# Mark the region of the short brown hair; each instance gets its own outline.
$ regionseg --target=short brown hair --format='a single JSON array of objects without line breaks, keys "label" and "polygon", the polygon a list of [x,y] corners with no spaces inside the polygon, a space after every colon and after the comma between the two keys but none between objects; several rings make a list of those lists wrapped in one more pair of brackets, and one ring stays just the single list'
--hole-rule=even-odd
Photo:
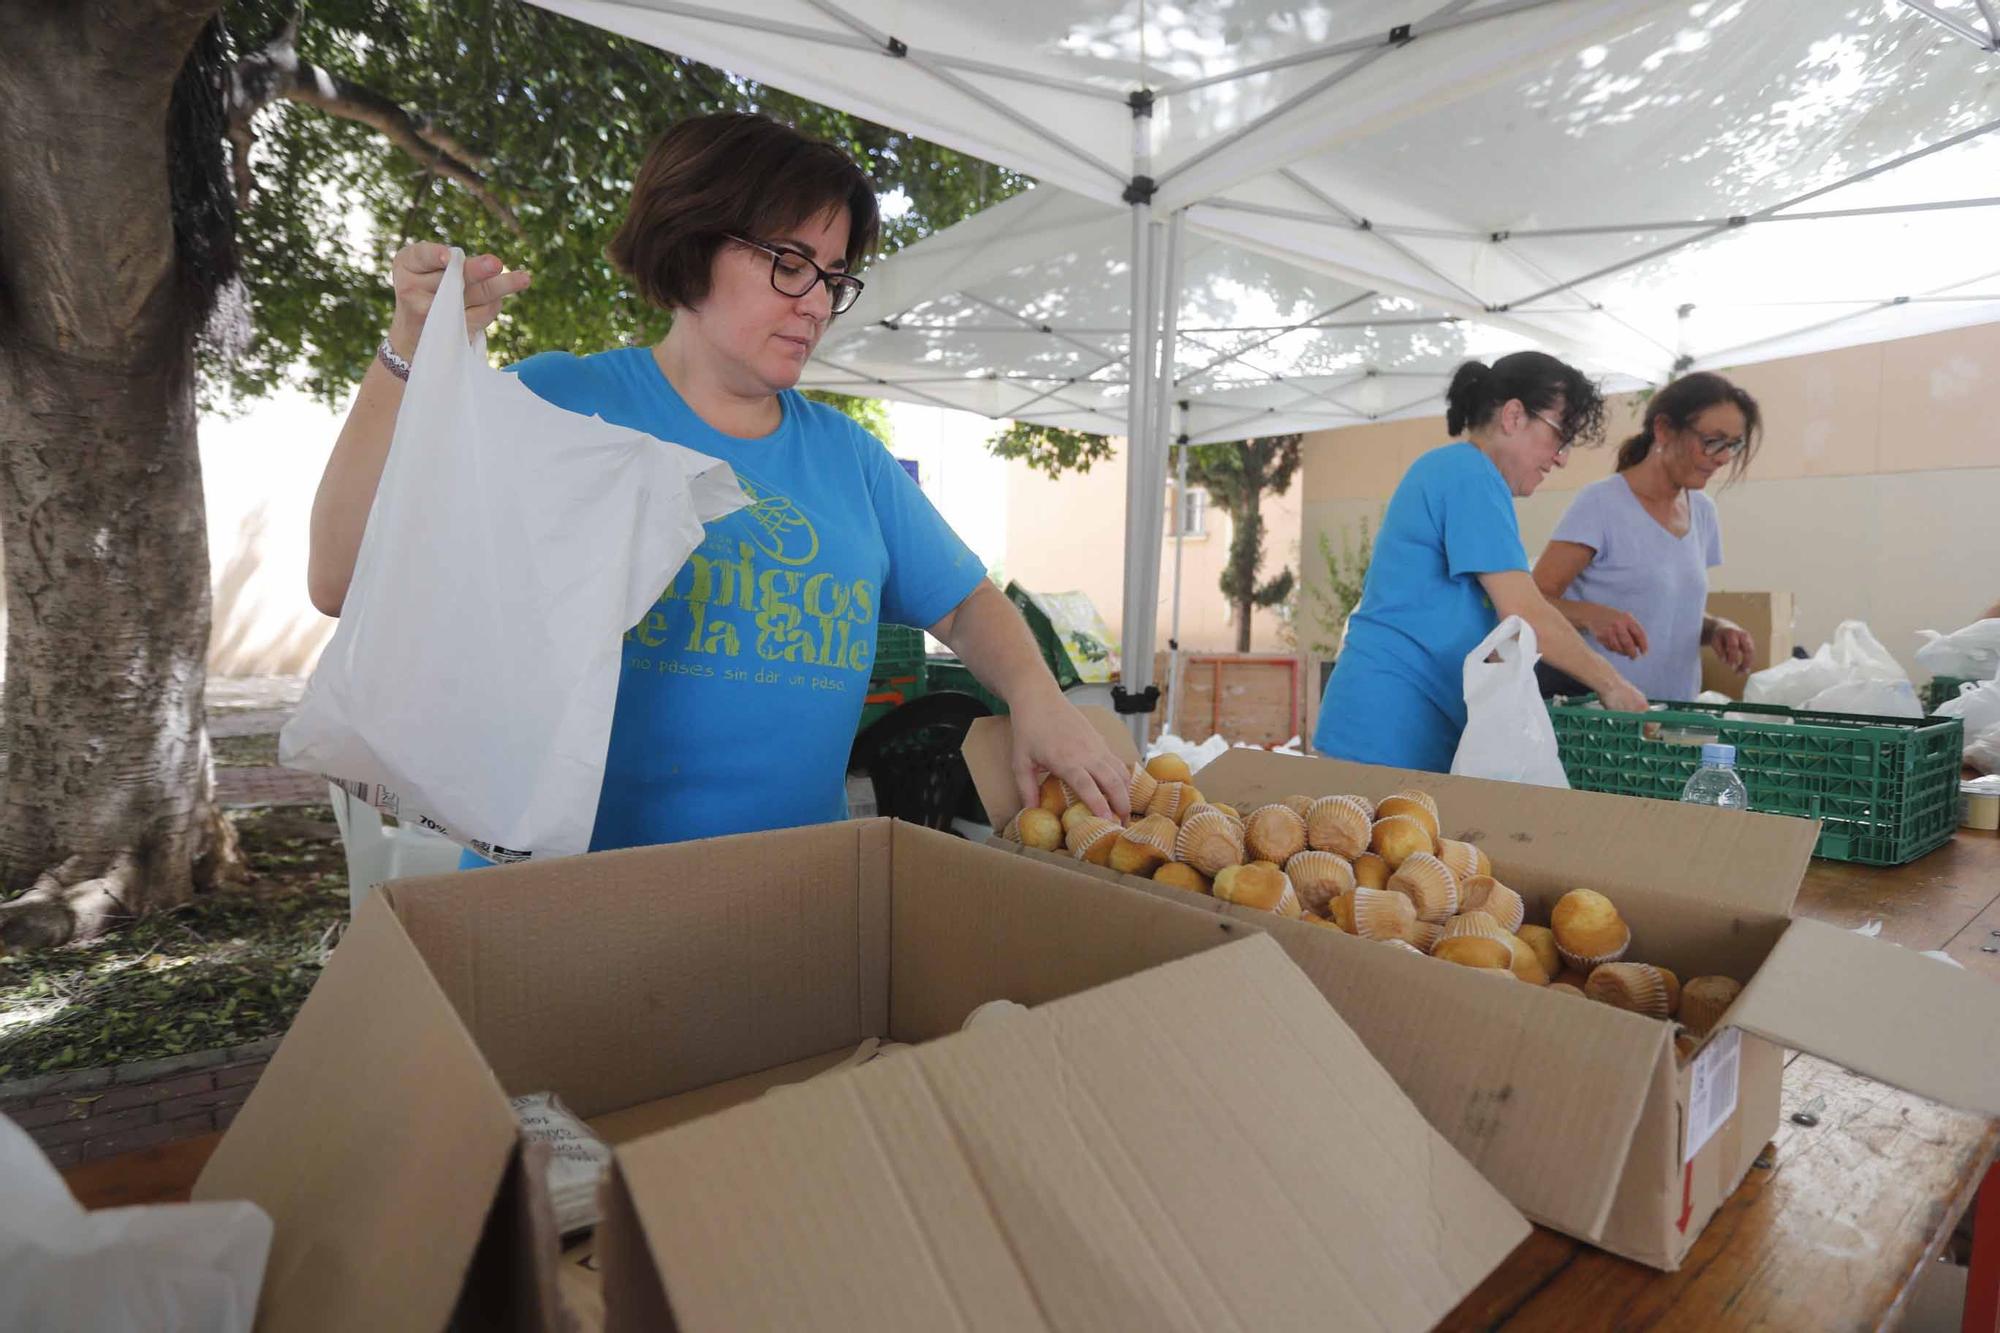
[{"label": "short brown hair", "polygon": [[628,214],[606,251],[614,266],[632,278],[646,300],[664,309],[691,307],[707,296],[715,252],[730,234],[764,241],[830,211],[844,208],[851,223],[845,258],[850,271],[875,247],[879,226],[878,204],[870,181],[841,150],[760,114],[728,113],[686,119],[670,127],[653,143],[635,180]]}]

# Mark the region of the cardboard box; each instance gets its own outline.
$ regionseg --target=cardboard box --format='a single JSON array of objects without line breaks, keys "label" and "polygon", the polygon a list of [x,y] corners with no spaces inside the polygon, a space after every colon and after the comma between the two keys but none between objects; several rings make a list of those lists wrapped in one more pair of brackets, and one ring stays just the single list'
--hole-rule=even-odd
[{"label": "cardboard box", "polygon": [[[1501,878],[1529,900],[1529,919],[1545,923],[1556,897],[1584,885],[1610,894],[1633,929],[1632,959],[1671,967],[1681,978],[1722,973],[1747,984],[1728,1021],[1741,1037],[1711,1037],[1688,1066],[1677,1062],[1671,1024],[1394,950],[1314,924],[1286,920],[1053,855],[1012,847],[1015,854],[1266,926],[1442,1134],[1531,1219],[1657,1268],[1674,1270],[1776,1128],[1784,1046],[1808,1051],[1889,1083],[1981,1114],[2000,1115],[2000,989],[1971,974],[1880,941],[1789,915],[1819,829],[1814,821],[1444,776],[1233,749],[1194,777],[1203,794],[1246,811],[1293,793],[1383,796],[1410,786],[1435,795],[1447,835],[1483,846]],[[998,719],[975,723],[964,750],[987,811],[1003,824],[1020,806],[1007,770],[1007,725]],[[1115,717],[1091,718],[1118,753],[1132,755],[1131,739]],[[1725,1092],[1729,1064],[1736,1065],[1733,1110],[1712,1103],[1711,1085]]]},{"label": "cardboard box", "polygon": [[[1763,670],[1790,657],[1793,645],[1794,603],[1790,592],[1710,592],[1706,605],[1707,613],[1730,620],[1750,632],[1756,645],[1750,671]],[[1741,699],[1745,677],[1726,666],[1711,648],[1702,649],[1702,689]]]},{"label": "cardboard box", "polygon": [[[258,1323],[265,1330],[558,1328],[565,1315],[619,1329],[1429,1328],[1527,1235],[1527,1224],[1422,1118],[1302,974],[1258,927],[1105,885],[920,828],[876,820],[388,884],[362,910],[195,1189],[197,1198],[252,1198],[277,1222]],[[618,1146],[595,1256],[602,1287],[576,1254],[559,1267],[546,1194],[520,1146],[505,1095],[552,1088]],[[838,1062],[869,1035],[924,1044],[761,1097]],[[1029,1015],[959,1033],[973,1007],[1002,996],[1038,1007]]]}]

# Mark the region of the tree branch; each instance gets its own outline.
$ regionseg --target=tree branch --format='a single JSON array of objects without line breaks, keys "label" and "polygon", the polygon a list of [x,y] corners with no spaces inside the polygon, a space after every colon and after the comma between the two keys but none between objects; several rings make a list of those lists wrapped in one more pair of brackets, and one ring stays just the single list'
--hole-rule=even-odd
[{"label": "tree branch", "polygon": [[301,59],[296,50],[296,21],[291,22],[263,48],[240,59],[231,73],[229,92],[229,127],[238,202],[247,206],[252,180],[249,161],[255,115],[275,100],[290,100],[371,127],[428,171],[456,182],[516,236],[525,232],[512,208],[493,191],[481,170],[487,161],[464,149],[444,130],[379,93]]}]

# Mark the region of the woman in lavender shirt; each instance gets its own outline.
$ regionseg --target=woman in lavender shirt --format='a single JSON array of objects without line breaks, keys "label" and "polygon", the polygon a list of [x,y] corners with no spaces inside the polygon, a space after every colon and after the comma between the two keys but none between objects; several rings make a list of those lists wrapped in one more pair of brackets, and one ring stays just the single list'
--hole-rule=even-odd
[{"label": "woman in lavender shirt", "polygon": [[1648,404],[1640,432],[1620,445],[1616,475],[1581,489],[1533,570],[1538,587],[1602,655],[1631,659],[1617,664],[1627,679],[1650,699],[1691,700],[1700,689],[1700,650],[1710,644],[1732,669],[1747,672],[1755,647],[1748,633],[1727,620],[1705,614],[1709,570],[1723,561],[1716,507],[1704,491],[1715,474],[1729,467],[1731,480],[1743,475],[1762,431],[1756,400],[1720,375],[1701,371],[1665,385]]}]

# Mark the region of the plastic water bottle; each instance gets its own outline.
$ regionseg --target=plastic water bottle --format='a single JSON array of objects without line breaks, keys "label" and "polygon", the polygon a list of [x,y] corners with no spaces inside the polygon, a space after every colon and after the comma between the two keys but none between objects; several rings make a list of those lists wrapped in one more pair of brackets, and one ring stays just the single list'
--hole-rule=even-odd
[{"label": "plastic water bottle", "polygon": [[1746,809],[1748,804],[1747,789],[1735,770],[1736,751],[1734,745],[1711,743],[1702,745],[1701,766],[1689,780],[1683,790],[1682,802],[1728,809]]}]

